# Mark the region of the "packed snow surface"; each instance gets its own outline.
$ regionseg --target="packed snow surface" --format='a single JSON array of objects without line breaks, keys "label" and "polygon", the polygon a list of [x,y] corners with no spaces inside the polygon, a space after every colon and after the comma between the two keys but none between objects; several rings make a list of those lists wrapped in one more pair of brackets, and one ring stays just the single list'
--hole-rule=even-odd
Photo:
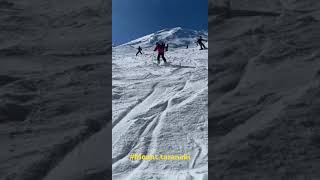
[{"label": "packed snow surface", "polygon": [[[113,49],[112,80],[113,97],[112,98],[113,105],[112,132],[112,147],[113,179],[117,180],[128,179],[132,180],[139,179],[206,179],[207,175],[207,96],[208,50],[199,51],[199,47],[193,47],[186,50],[186,47],[172,48],[165,54],[168,62],[166,66],[162,60],[159,66],[156,62],[156,57],[157,53],[153,51],[153,47],[143,49],[143,55],[136,56],[136,50],[133,46],[121,45]],[[181,155],[186,154],[191,156],[191,161],[164,161],[160,160],[146,161],[133,161],[128,158],[133,153],[151,155]],[[166,30],[160,31],[162,35],[174,34],[177,28],[170,30]],[[176,43],[179,39],[173,38]],[[133,41],[136,42],[141,41],[141,39]],[[195,40],[196,36],[192,38]]]}]

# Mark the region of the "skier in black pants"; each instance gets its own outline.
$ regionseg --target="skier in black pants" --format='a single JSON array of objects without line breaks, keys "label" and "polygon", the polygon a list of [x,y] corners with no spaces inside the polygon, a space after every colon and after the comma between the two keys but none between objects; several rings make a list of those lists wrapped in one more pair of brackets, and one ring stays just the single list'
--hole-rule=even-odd
[{"label": "skier in black pants", "polygon": [[[201,49],[200,49],[201,51],[204,47],[204,49],[207,49],[203,43],[202,41],[208,42],[207,41],[207,40],[202,39],[202,37],[201,35],[197,41],[198,45],[199,44]],[[203,48],[202,48],[202,47],[203,47]]]},{"label": "skier in black pants", "polygon": [[157,60],[159,65],[160,63],[160,58],[161,56],[163,60],[166,64],[167,63],[166,58],[165,59],[164,54],[166,47],[164,43],[161,44],[157,42],[154,51],[158,51],[158,53]]},{"label": "skier in black pants", "polygon": [[139,45],[138,49],[138,53],[137,51],[136,56],[140,53],[141,54],[142,54],[141,50],[142,52],[142,49]]}]

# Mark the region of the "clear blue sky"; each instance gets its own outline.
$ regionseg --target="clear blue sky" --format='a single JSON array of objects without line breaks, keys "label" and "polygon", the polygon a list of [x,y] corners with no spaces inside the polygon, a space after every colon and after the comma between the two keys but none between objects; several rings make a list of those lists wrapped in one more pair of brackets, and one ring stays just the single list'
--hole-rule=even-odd
[{"label": "clear blue sky", "polygon": [[208,0],[113,0],[112,5],[112,34],[113,42],[117,45],[127,42],[162,29],[169,28],[179,27],[198,30],[208,30]]}]

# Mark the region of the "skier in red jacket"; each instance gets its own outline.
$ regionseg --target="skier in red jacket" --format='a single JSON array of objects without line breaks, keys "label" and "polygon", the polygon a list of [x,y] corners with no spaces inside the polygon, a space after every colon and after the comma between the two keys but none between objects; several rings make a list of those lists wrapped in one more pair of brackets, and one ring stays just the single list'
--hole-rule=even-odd
[{"label": "skier in red jacket", "polygon": [[164,62],[167,63],[165,56],[164,58],[164,53],[167,47],[166,47],[164,43],[161,43],[157,42],[154,51],[158,51],[158,53],[157,60],[159,65],[160,61],[160,56],[161,56]]}]

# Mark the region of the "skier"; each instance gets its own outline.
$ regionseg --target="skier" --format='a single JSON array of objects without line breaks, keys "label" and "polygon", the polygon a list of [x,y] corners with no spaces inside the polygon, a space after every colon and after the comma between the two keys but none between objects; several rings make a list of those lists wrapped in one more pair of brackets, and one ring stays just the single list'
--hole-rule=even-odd
[{"label": "skier", "polygon": [[[201,51],[204,47],[204,49],[207,49],[203,43],[202,41],[208,42],[207,41],[207,40],[202,39],[202,37],[201,35],[197,41],[197,44],[199,44],[201,49],[200,49]],[[203,47],[203,48],[202,48],[202,47]]]},{"label": "skier", "polygon": [[136,56],[140,53],[141,54],[142,54],[141,50],[142,52],[142,49],[139,45],[138,49],[138,53],[137,51]]},{"label": "skier", "polygon": [[157,60],[159,65],[160,63],[160,56],[161,56],[164,62],[167,63],[166,58],[165,59],[164,54],[166,47],[164,43],[161,43],[157,42],[154,51],[158,51],[158,53]]}]

